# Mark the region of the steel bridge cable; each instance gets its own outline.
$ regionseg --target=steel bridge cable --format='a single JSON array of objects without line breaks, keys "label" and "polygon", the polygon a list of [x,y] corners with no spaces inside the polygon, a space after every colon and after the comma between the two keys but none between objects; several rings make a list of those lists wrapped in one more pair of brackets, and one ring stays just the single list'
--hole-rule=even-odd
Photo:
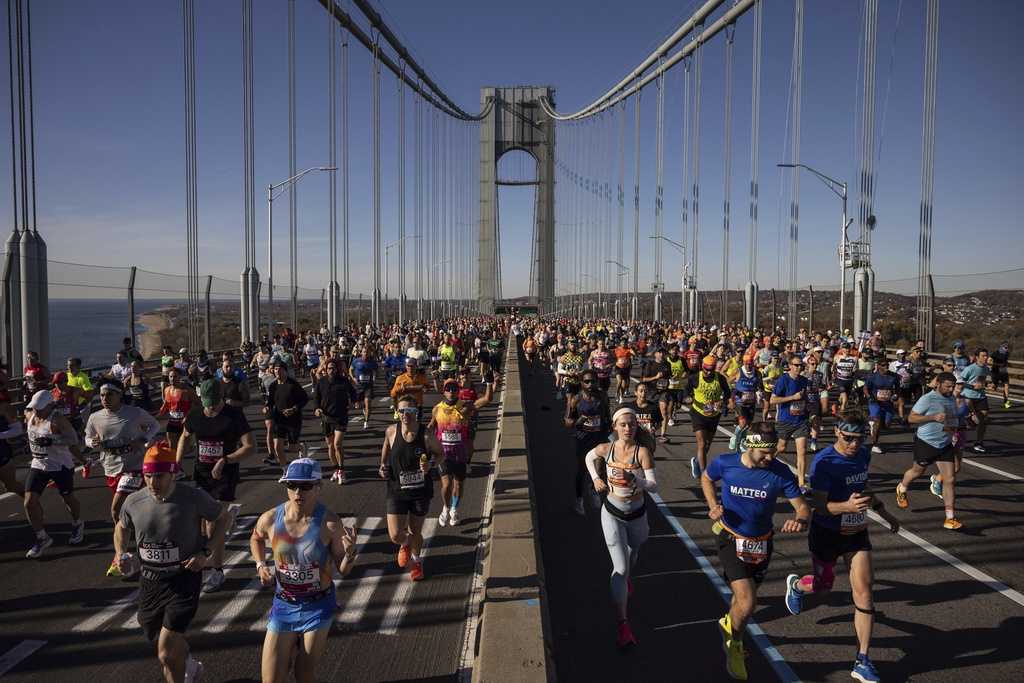
[{"label": "steel bridge cable", "polygon": [[373,278],[372,311],[373,325],[379,328],[381,324],[381,280],[380,264],[381,256],[381,216],[380,193],[381,138],[380,133],[380,68],[379,53],[375,37],[373,54],[371,62],[371,79],[372,87],[371,100],[372,154],[371,162],[373,250]]},{"label": "steel bridge cable", "polygon": [[[296,82],[295,69],[296,65],[295,50],[295,0],[289,0],[288,5],[287,33],[288,43],[288,114],[289,178],[295,177],[296,172]],[[297,330],[297,200],[297,183],[293,182],[289,186],[289,224],[290,290],[289,294],[292,304],[292,327]]]},{"label": "steel bridge cable", "polygon": [[[888,108],[895,63],[896,49],[898,33],[902,22],[904,0],[899,0],[897,7],[896,18],[891,43],[885,93],[879,130],[877,150],[875,157],[876,168],[880,167],[881,156],[884,143]],[[875,182],[877,187],[879,171],[875,172]]]},{"label": "steel bridge cable", "polygon": [[756,282],[759,184],[759,148],[761,73],[762,53],[763,3],[759,1],[756,6],[754,16],[751,101],[751,133],[750,137],[751,169],[749,217],[750,223],[748,255],[748,278],[750,282]]},{"label": "steel bridge cable", "polygon": [[349,48],[347,34],[343,26],[341,34],[341,98],[342,194],[342,250],[343,268],[342,301],[341,316],[343,324],[347,322],[348,301],[350,289],[349,215],[349,189],[350,185],[349,166],[349,90],[350,84],[349,61]]},{"label": "steel bridge cable", "polygon": [[[689,182],[690,160],[690,137],[692,57],[687,57],[683,62],[682,72],[683,78],[683,103],[682,114],[683,120],[681,165],[682,169],[681,202],[681,244],[685,247],[682,256],[684,273],[688,270],[689,238],[689,205],[690,187]],[[685,321],[688,314],[684,311],[682,317]],[[681,286],[685,290],[687,284],[681,282]]]},{"label": "steel bridge cable", "polygon": [[[654,281],[660,285],[662,281],[662,247],[663,219],[662,214],[663,196],[664,160],[664,111],[665,89],[665,78],[664,73],[659,77],[657,85],[655,143],[656,150],[654,207],[655,221],[655,235],[658,239],[654,239],[655,263]],[[660,311],[656,311],[656,319],[661,320]]]},{"label": "steel bridge cable", "polygon": [[699,204],[700,186],[700,150],[701,86],[703,51],[701,44],[694,52],[694,116],[692,133],[693,139],[692,199],[691,204],[693,223],[692,230],[693,236],[692,247],[690,255],[691,261],[690,275],[692,286],[695,290],[699,289],[699,244],[700,222]]},{"label": "steel bridge cable", "polygon": [[932,326],[934,301],[931,290],[931,250],[934,178],[934,154],[938,56],[939,4],[937,0],[928,0],[926,12],[922,138],[922,188],[919,215],[919,268],[917,322],[918,337],[925,339],[927,348],[932,349],[934,343]]},{"label": "steel bridge cable", "polygon": [[[624,219],[625,148],[625,122],[626,112],[624,102],[618,108],[618,178],[617,193],[618,209],[617,232],[617,246],[616,259],[619,264],[623,263]],[[621,266],[616,265],[616,301],[620,309],[617,313],[621,316],[621,304],[623,286]]]},{"label": "steel bridge cable", "polygon": [[720,324],[724,326],[728,320],[729,264],[731,204],[732,115],[733,65],[733,51],[735,31],[735,23],[726,29],[725,54],[724,117],[723,170],[723,231],[721,311]]},{"label": "steel bridge cable", "polygon": [[[18,119],[19,133],[18,137],[19,141],[18,149],[19,153],[21,188],[21,226],[24,231],[28,231],[30,226],[29,215],[29,195],[26,120],[26,99],[24,69],[24,33],[22,16],[23,12],[21,0],[17,0],[15,5],[16,23],[16,58],[17,62],[19,115]],[[27,316],[26,312],[22,310],[22,315]]]},{"label": "steel bridge cable", "polygon": [[9,67],[9,96],[10,118],[11,180],[13,223],[14,232],[18,232],[19,220],[18,210],[19,204],[19,182],[16,139],[15,92],[14,65],[15,61],[14,52],[15,43],[13,11],[15,0],[8,0],[7,5]]},{"label": "steel bridge cable", "polygon": [[634,166],[635,170],[634,179],[634,234],[633,257],[633,296],[631,318],[635,319],[639,318],[639,243],[640,221],[640,148],[641,110],[642,94],[638,91],[634,103]]},{"label": "steel bridge cable", "polygon": [[[333,334],[338,323],[337,318],[337,184],[336,169],[329,173],[329,277],[330,301],[328,307],[328,326]],[[328,93],[328,131],[329,165],[334,170],[337,165],[336,131],[337,127],[336,112],[336,23],[329,16],[328,21],[328,78],[329,82]]]},{"label": "steel bridge cable", "polygon": [[[792,84],[791,97],[792,135],[790,139],[790,163],[800,164],[801,112],[803,66],[804,0],[796,0],[794,19],[794,40],[791,70]],[[799,229],[799,193],[800,183],[799,168],[793,167],[791,171],[790,200],[789,263],[787,325],[787,334],[792,338],[797,332],[797,284]]]},{"label": "steel bridge cable", "polygon": [[870,245],[871,229],[869,218],[873,212],[874,174],[874,158],[875,89],[877,38],[877,26],[878,0],[864,0],[863,40],[864,70],[862,85],[862,103],[860,127],[860,144],[859,155],[861,166],[859,176],[859,207],[858,216],[861,241]]},{"label": "steel bridge cable", "polygon": [[[37,215],[35,146],[34,133],[34,113],[33,74],[31,16],[31,2],[25,2],[25,11],[26,26],[25,37],[25,52],[27,64],[27,96],[25,102],[27,106],[28,154],[30,191],[29,193],[31,205],[31,225],[34,232],[38,233]],[[45,257],[42,262],[45,269]],[[40,249],[44,248],[40,241]]]},{"label": "steel bridge cable", "polygon": [[405,175],[406,171],[405,126],[405,112],[404,79],[399,77],[397,84],[398,112],[398,121],[397,162],[398,168],[397,172],[399,252],[399,291],[398,314],[399,324],[404,323],[405,312],[406,278],[406,223],[406,202]]}]

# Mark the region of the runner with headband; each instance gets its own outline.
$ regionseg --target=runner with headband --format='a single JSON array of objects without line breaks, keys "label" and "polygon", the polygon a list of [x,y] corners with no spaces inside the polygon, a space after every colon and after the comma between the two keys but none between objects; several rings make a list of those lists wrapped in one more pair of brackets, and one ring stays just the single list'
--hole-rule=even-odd
[{"label": "runner with headband", "polygon": [[[784,533],[807,531],[810,511],[801,494],[795,477],[785,464],[775,460],[778,437],[773,426],[765,421],[751,424],[743,445],[744,452],[725,454],[715,459],[703,473],[701,480],[702,489],[718,538],[718,554],[724,576],[732,591],[730,610],[718,622],[726,657],[726,667],[730,676],[739,680],[747,680],[743,639],[744,627],[756,607],[757,586],[764,580],[773,551],[773,517],[777,498],[783,496],[788,499],[796,514],[795,518],[786,520],[780,529]],[[721,480],[721,503],[714,485]]]},{"label": "runner with headband", "polygon": [[867,683],[881,680],[868,655],[875,615],[872,593],[872,548],[867,529],[867,509],[874,510],[885,519],[894,534],[900,529],[899,522],[867,488],[869,469],[872,451],[864,444],[869,425],[859,412],[848,411],[841,414],[835,428],[836,443],[817,454],[809,470],[813,514],[808,539],[814,574],[801,577],[796,573],[786,577],[786,607],[792,615],[801,614],[804,594],[827,592],[833,588],[835,564],[841,556],[849,569],[854,612],[854,626],[858,647],[851,677]]},{"label": "runner with headband", "polygon": [[[617,647],[623,648],[635,645],[636,641],[628,622],[628,599],[632,592],[630,574],[637,561],[640,548],[648,538],[649,526],[646,514],[646,492],[657,492],[654,458],[650,450],[637,441],[638,425],[636,412],[627,406],[617,410],[611,420],[617,439],[611,443],[600,443],[586,454],[586,465],[597,493],[606,495],[601,512],[601,523],[612,566],[610,582],[612,598],[617,618]],[[607,483],[599,473],[599,460],[606,470]]]}]

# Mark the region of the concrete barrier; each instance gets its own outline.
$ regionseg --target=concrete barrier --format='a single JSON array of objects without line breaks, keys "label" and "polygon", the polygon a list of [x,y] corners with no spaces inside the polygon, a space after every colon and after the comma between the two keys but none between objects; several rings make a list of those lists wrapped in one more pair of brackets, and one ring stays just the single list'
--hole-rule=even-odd
[{"label": "concrete barrier", "polygon": [[481,612],[479,648],[472,679],[483,683],[530,682],[555,681],[548,636],[549,630],[540,549],[535,535],[536,525],[527,454],[527,441],[519,373],[519,353],[511,336],[505,379],[505,401],[499,432],[490,518],[490,539],[484,563],[484,594]]}]

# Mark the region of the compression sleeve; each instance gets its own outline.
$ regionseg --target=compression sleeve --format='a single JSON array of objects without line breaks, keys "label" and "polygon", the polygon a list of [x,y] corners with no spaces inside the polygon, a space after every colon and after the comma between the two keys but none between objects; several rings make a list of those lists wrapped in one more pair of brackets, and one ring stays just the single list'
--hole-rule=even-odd
[{"label": "compression sleeve", "polygon": [[635,483],[637,488],[650,493],[656,493],[658,486],[655,474],[655,468],[650,469],[644,469],[642,476],[637,476],[635,479]]},{"label": "compression sleeve", "polygon": [[593,480],[597,480],[599,476],[596,463],[600,456],[597,455],[596,447],[588,452],[585,458],[586,466]]}]

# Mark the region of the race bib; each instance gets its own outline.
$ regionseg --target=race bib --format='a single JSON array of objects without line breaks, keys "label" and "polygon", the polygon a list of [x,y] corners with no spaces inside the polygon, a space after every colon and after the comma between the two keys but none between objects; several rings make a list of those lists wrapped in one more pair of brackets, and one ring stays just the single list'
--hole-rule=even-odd
[{"label": "race bib", "polygon": [[368,374],[360,373],[358,376],[359,381],[362,382],[367,382],[371,381],[371,376]]},{"label": "race bib", "polygon": [[749,403],[754,403],[756,399],[756,394],[752,391],[746,391],[741,394],[741,402],[746,404]]},{"label": "race bib", "polygon": [[462,443],[462,433],[458,430],[446,430],[442,432],[442,444],[450,445]]},{"label": "race bib", "polygon": [[425,473],[421,470],[417,469],[417,470],[399,472],[399,481],[401,489],[410,489],[419,488],[423,486],[425,482]]},{"label": "race bib", "polygon": [[33,455],[41,457],[45,457],[48,453],[48,449],[53,443],[53,439],[50,437],[39,437],[41,438],[30,439],[29,442],[30,450]]},{"label": "race bib", "polygon": [[890,402],[892,395],[892,389],[880,389],[876,391],[876,400],[879,402]]},{"label": "race bib", "polygon": [[303,564],[291,565],[281,563],[276,566],[275,574],[278,585],[282,592],[294,596],[301,596],[305,594],[316,593],[320,588],[320,567],[315,563],[307,565]]},{"label": "race bib", "polygon": [[721,412],[722,402],[720,401],[711,401],[713,402],[708,402],[704,405],[706,413],[711,414],[715,414]]},{"label": "race bib", "polygon": [[790,415],[798,416],[804,414],[805,410],[805,403],[798,401],[788,403]]},{"label": "race bib", "polygon": [[668,385],[668,380],[666,379],[658,379],[656,382],[656,387],[659,389],[666,389]]},{"label": "race bib", "polygon": [[749,564],[758,564],[767,560],[768,554],[768,539],[763,539],[759,540],[740,538],[735,538],[736,552],[737,557],[742,561]]},{"label": "race bib", "polygon": [[224,453],[224,446],[222,441],[199,441],[198,452],[200,462],[209,463],[215,463],[223,457]]},{"label": "race bib", "polygon": [[168,414],[170,419],[178,421],[182,420],[184,417],[183,411],[177,410],[170,410]]},{"label": "race bib", "polygon": [[143,485],[143,478],[141,473],[135,472],[130,473],[125,473],[121,475],[118,481],[116,489],[116,493],[131,493],[140,490]]},{"label": "race bib", "polygon": [[158,543],[147,542],[139,544],[138,552],[141,563],[163,567],[180,564],[181,563],[179,548],[175,545],[171,543]]},{"label": "race bib", "polygon": [[599,429],[601,424],[601,420],[600,416],[586,416],[581,426],[582,429],[589,431],[594,431]]},{"label": "race bib", "polygon": [[865,529],[867,525],[867,516],[866,511],[853,513],[844,513],[841,518],[841,523],[840,532],[843,534],[855,534]]}]

